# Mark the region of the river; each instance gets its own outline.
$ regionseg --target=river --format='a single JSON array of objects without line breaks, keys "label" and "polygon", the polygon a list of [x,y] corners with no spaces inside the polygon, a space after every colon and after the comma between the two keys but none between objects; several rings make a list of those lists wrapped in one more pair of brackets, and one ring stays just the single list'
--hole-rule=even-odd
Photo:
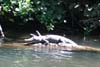
[{"label": "river", "polygon": [[[57,52],[53,51],[49,51],[51,52],[45,50],[43,51],[35,51],[28,49],[20,49],[16,48],[4,47],[0,47],[0,67],[100,67],[100,53],[98,52],[69,52],[55,51]],[[76,40],[77,43],[85,45],[84,44],[94,44],[96,46],[100,47],[100,42],[99,40],[91,39],[92,40],[84,41],[80,40]],[[92,46],[94,45],[90,45]]]}]

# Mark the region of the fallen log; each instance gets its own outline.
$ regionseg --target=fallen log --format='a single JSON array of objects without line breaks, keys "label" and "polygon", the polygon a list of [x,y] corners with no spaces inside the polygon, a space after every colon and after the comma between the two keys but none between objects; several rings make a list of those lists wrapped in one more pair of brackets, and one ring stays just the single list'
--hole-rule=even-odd
[{"label": "fallen log", "polygon": [[27,46],[22,43],[11,43],[7,44],[9,43],[5,43],[0,45],[2,46],[0,47],[7,47],[18,48],[25,49],[26,48],[35,50],[36,49],[41,49],[42,51],[42,49],[55,50],[59,50],[64,51],[62,50],[67,51],[79,51],[92,52],[100,52],[100,48],[88,46],[80,46],[82,45],[74,46],[59,46],[56,44],[50,44],[46,46],[42,44],[35,44],[28,46]]}]

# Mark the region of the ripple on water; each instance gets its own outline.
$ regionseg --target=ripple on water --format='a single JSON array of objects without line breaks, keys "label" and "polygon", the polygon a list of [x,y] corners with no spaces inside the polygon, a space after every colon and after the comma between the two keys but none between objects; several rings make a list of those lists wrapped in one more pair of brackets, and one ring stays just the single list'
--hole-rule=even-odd
[{"label": "ripple on water", "polygon": [[99,53],[83,52],[68,52],[53,50],[55,51],[48,51],[44,50],[40,51],[36,51],[28,49],[22,49],[6,48],[0,48],[0,67],[67,67],[65,66],[72,67],[91,67],[89,66],[93,67],[95,63],[95,66],[98,67],[100,66],[100,55]]}]

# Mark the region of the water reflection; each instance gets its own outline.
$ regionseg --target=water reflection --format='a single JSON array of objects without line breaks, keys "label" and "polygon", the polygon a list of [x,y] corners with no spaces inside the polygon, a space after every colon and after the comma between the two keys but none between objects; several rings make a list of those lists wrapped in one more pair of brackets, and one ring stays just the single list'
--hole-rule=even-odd
[{"label": "water reflection", "polygon": [[[41,49],[43,50],[36,49],[38,50],[26,49],[18,49],[5,47],[1,47],[0,50],[0,67],[99,67],[100,65],[100,53],[90,52],[69,52],[65,51],[53,50]],[[92,41],[90,41],[90,43],[93,42],[93,44],[96,44],[97,43]],[[99,44],[99,43],[98,41],[97,44]],[[81,42],[82,44],[82,41]],[[89,44],[89,41],[88,42]]]},{"label": "water reflection", "polygon": [[[31,50],[25,49],[24,50],[20,49],[6,48],[1,48],[0,51],[0,65],[3,65],[1,66],[0,67],[33,67],[34,65],[34,67],[38,66],[39,67],[43,67],[40,65],[44,65],[42,66],[44,67],[48,66],[49,63],[50,67],[52,63],[53,64],[52,67],[54,64],[54,67],[56,63],[58,66],[59,63],[63,63],[61,62],[66,59],[66,60],[70,60],[72,57],[71,53],[72,54],[71,52],[64,54],[62,54],[58,52],[59,53],[51,52],[40,52],[39,50],[39,52]],[[6,66],[5,64],[6,62]]]}]

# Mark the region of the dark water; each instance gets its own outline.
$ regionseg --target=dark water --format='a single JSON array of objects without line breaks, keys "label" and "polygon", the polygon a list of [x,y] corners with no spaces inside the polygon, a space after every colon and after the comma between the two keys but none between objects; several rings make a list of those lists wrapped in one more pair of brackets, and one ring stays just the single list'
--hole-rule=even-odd
[{"label": "dark water", "polygon": [[[100,53],[98,52],[99,53],[91,52],[70,52],[54,51],[49,51],[51,52],[44,50],[40,51],[36,51],[28,49],[17,49],[13,48],[1,47],[0,50],[0,67],[100,67]],[[84,42],[79,40],[75,40],[80,44],[96,44],[94,45],[99,47],[100,41],[94,40],[84,41]]]}]

